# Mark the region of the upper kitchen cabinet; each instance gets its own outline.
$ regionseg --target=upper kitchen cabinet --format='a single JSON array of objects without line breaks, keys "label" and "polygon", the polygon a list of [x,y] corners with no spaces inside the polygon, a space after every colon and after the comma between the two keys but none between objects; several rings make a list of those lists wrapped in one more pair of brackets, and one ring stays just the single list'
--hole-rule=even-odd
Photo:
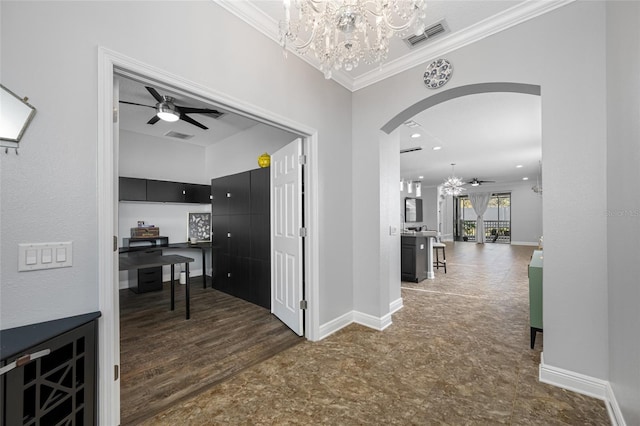
[{"label": "upper kitchen cabinet", "polygon": [[193,203],[208,204],[211,202],[211,185],[188,184],[184,184],[185,194],[185,202],[189,203]]},{"label": "upper kitchen cabinet", "polygon": [[119,179],[119,201],[126,201],[170,202],[179,203],[189,203],[210,204],[211,187],[207,185],[145,179],[121,177]]},{"label": "upper kitchen cabinet", "polygon": [[147,183],[146,179],[131,178],[125,177],[119,177],[119,200],[136,201],[146,201],[147,193],[146,195],[147,187]]},{"label": "upper kitchen cabinet", "polygon": [[151,180],[147,180],[147,201],[158,202],[185,202],[184,184],[178,182]]},{"label": "upper kitchen cabinet", "polygon": [[212,179],[211,190],[212,216],[225,215],[250,214],[251,210],[251,192],[250,188],[251,182],[250,173],[244,172],[237,174],[231,175],[215,179]]}]

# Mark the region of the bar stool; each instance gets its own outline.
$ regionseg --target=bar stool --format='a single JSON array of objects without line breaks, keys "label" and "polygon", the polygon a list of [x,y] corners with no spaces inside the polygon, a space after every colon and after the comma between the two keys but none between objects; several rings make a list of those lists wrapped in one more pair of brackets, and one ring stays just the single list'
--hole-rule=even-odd
[{"label": "bar stool", "polygon": [[[435,253],[435,260],[432,265],[437,269],[443,266],[446,275],[446,256],[445,251],[446,245],[439,241],[434,241],[433,246]],[[439,256],[440,250],[442,253],[442,260],[440,260]]]}]

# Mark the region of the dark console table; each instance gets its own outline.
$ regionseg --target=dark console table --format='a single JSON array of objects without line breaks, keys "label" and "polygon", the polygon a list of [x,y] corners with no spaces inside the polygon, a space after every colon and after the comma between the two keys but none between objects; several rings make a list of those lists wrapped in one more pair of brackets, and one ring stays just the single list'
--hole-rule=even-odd
[{"label": "dark console table", "polygon": [[101,316],[100,311],[86,314],[19,327],[0,331],[0,425],[56,425],[60,424],[91,425],[96,424],[97,366],[97,319]]},{"label": "dark console table", "polygon": [[186,310],[186,319],[190,319],[190,288],[189,263],[194,261],[194,259],[178,255],[162,255],[152,253],[150,254],[141,254],[133,256],[129,256],[125,254],[120,254],[119,259],[119,271],[146,269],[156,267],[160,267],[167,265],[171,265],[171,310],[173,311],[175,307],[175,282],[174,278],[175,264],[179,264],[184,263],[186,272],[185,298]]}]

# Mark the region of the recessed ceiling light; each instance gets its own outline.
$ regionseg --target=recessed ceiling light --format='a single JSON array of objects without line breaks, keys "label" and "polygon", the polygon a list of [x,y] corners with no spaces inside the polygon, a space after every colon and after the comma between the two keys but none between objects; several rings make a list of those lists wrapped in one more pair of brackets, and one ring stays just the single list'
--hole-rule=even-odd
[{"label": "recessed ceiling light", "polygon": [[415,133],[411,135],[411,138],[418,138],[422,135],[419,133]]},{"label": "recessed ceiling light", "polygon": [[434,151],[440,150],[442,147],[438,146],[436,146],[432,148]]},{"label": "recessed ceiling light", "polygon": [[420,176],[417,178],[422,179],[424,178],[424,176]]},{"label": "recessed ceiling light", "polygon": [[527,177],[523,177],[522,180],[526,181],[526,180],[530,179]]},{"label": "recessed ceiling light", "polygon": [[516,168],[521,168],[524,166],[522,165],[516,165]]}]

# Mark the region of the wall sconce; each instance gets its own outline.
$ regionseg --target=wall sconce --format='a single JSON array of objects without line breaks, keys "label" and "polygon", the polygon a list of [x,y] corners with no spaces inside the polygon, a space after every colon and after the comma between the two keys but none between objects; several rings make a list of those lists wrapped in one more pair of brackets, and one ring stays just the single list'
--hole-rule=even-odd
[{"label": "wall sconce", "polygon": [[413,192],[413,183],[412,181],[408,181],[407,188],[407,192],[410,194],[414,193]]},{"label": "wall sconce", "polygon": [[416,189],[416,197],[421,197],[421,182],[417,182],[415,183]]}]

